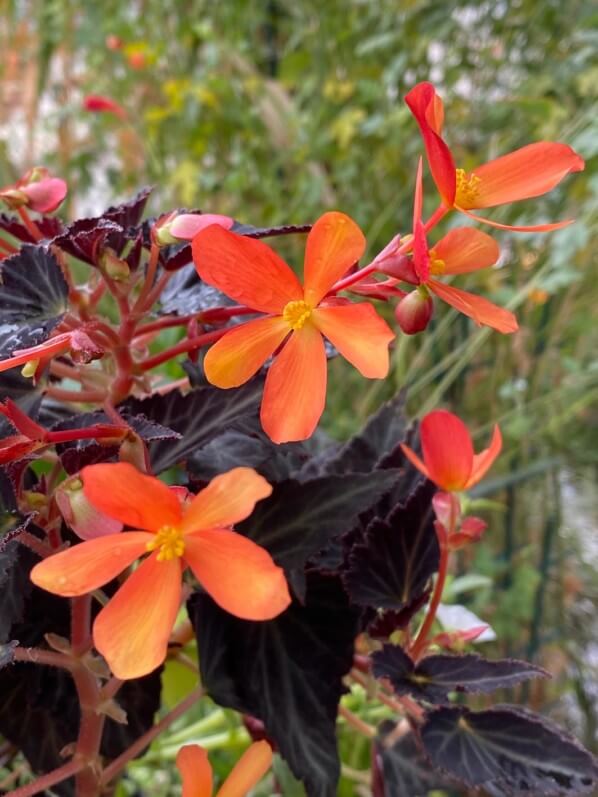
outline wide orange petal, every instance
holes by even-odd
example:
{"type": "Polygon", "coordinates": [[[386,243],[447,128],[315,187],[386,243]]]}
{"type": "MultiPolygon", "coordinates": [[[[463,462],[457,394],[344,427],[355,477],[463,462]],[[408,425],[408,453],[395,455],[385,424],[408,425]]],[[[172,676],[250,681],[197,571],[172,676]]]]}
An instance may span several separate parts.
{"type": "Polygon", "coordinates": [[[256,502],[272,494],[272,486],[252,468],[238,467],[213,478],[209,484],[194,497],[185,512],[182,527],[184,534],[201,529],[230,526],[248,517],[254,509],[256,502]]]}
{"type": "Polygon", "coordinates": [[[549,223],[544,223],[533,225],[513,225],[503,224],[472,213],[465,209],[455,206],[455,208],[477,222],[487,224],[495,228],[505,230],[520,232],[546,232],[553,231],[564,228],[574,223],[573,219],[564,220],[559,222],[549,223]]]}
{"type": "Polygon", "coordinates": [[[451,491],[464,489],[472,472],[474,454],[470,434],[464,423],[456,415],[444,410],[436,410],[426,415],[421,422],[420,433],[424,461],[429,472],[429,476],[442,490],[451,491]]]}
{"type": "Polygon", "coordinates": [[[495,424],[491,441],[489,447],[478,454],[474,456],[472,472],[467,484],[467,489],[478,483],[485,475],[490,468],[502,449],[502,438],[499,426],[495,424]]]}
{"type": "Polygon", "coordinates": [[[208,350],[204,362],[204,368],[208,381],[220,388],[230,388],[239,386],[252,377],[272,354],[290,331],[289,324],[280,316],[257,319],[240,325],[230,330],[208,350]]]}
{"type": "Polygon", "coordinates": [[[484,232],[470,227],[462,227],[451,230],[433,247],[432,255],[432,273],[439,274],[458,274],[471,272],[491,266],[499,259],[500,249],[496,241],[484,232]],[[434,266],[434,260],[441,260],[444,265],[434,266]]]}
{"type": "Polygon", "coordinates": [[[127,525],[156,532],[160,527],[167,525],[177,526],[183,517],[179,500],[170,488],[158,479],[140,472],[131,463],[120,463],[102,463],[85,467],[81,472],[85,496],[95,508],[106,515],[127,525]]]}
{"type": "Polygon", "coordinates": [[[143,561],[98,614],[93,626],[93,638],[96,649],[103,655],[115,676],[121,679],[132,679],[148,674],[162,664],[166,656],[168,641],[179,609],[181,598],[181,559],[175,558],[159,562],[157,558],[159,553],[155,552],[143,561]]]}
{"type": "Polygon", "coordinates": [[[272,764],[272,750],[267,741],[263,740],[252,744],[244,753],[235,765],[224,783],[217,793],[215,797],[245,797],[248,791],[254,787],[266,773],[272,764]]]}
{"type": "Polygon", "coordinates": [[[193,258],[197,272],[202,279],[237,301],[262,312],[279,314],[289,301],[303,299],[303,291],[298,279],[289,266],[269,247],[261,241],[248,238],[226,230],[217,224],[198,232],[192,243],[193,258]]]}
{"type": "Polygon", "coordinates": [[[55,594],[67,597],[84,595],[102,586],[112,580],[145,552],[147,543],[153,539],[153,535],[143,531],[134,531],[108,535],[84,542],[48,557],[34,566],[29,576],[35,585],[55,594]]]}
{"type": "Polygon", "coordinates": [[[315,326],[309,320],[303,328],[294,332],[285,344],[270,368],[266,380],[260,415],[263,428],[270,438],[276,443],[303,440],[311,436],[322,414],[325,404],[327,376],[326,354],[323,338],[315,326]]]}
{"type": "Polygon", "coordinates": [[[370,378],[385,378],[389,368],[388,345],[396,336],[370,303],[353,304],[316,308],[312,314],[313,323],[320,331],[353,366],[358,369],[363,376],[370,378]]]}
{"type": "Polygon", "coordinates": [[[430,279],[425,285],[441,299],[472,319],[478,324],[488,326],[502,333],[507,334],[514,332],[519,328],[516,318],[511,312],[492,303],[484,298],[456,288],[451,285],[447,285],[438,281],[430,279]]]}
{"type": "Polygon", "coordinates": [[[475,200],[468,208],[485,208],[542,195],[550,191],[569,173],[583,170],[585,165],[583,159],[567,145],[553,142],[538,142],[523,147],[515,151],[491,161],[475,169],[473,173],[480,179],[475,200]]]}
{"type": "Polygon", "coordinates": [[[429,165],[432,176],[445,205],[450,208],[454,202],[456,190],[456,167],[450,150],[440,135],[444,114],[442,106],[432,84],[423,82],[416,85],[405,97],[405,101],[416,119],[420,128],[429,165]]]}
{"type": "Polygon", "coordinates": [[[182,797],[212,797],[212,768],[209,762],[207,752],[198,745],[184,745],[179,751],[176,758],[176,764],[181,774],[182,782],[182,797]]]}
{"type": "Polygon", "coordinates": [[[348,216],[339,212],[328,212],[319,218],[313,226],[307,238],[304,263],[304,275],[305,301],[313,307],[317,305],[330,289],[361,257],[365,251],[366,243],[364,235],[356,223],[348,216]]]}
{"type": "Polygon", "coordinates": [[[217,604],[230,613],[245,620],[267,620],[277,616],[286,609],[291,601],[283,569],[276,565],[268,552],[251,540],[235,532],[223,529],[201,530],[185,536],[184,558],[201,584],[217,604]]]}

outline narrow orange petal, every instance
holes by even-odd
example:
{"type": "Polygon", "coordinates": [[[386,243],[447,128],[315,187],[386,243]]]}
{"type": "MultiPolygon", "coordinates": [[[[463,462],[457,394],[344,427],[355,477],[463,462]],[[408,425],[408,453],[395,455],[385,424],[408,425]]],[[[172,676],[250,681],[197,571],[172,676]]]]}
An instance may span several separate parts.
{"type": "Polygon", "coordinates": [[[411,464],[428,478],[431,478],[428,469],[424,463],[420,458],[410,447],[405,444],[400,444],[401,449],[411,464]]]}
{"type": "Polygon", "coordinates": [[[323,412],[326,395],[327,371],[326,355],[323,338],[315,326],[309,320],[302,329],[293,332],[270,368],[266,380],[260,416],[263,428],[270,438],[276,443],[303,440],[311,436],[323,412]]]}
{"type": "Polygon", "coordinates": [[[569,173],[584,170],[584,160],[567,145],[553,142],[538,142],[523,147],[515,151],[491,161],[474,170],[474,174],[480,178],[475,204],[471,204],[471,208],[485,208],[542,195],[553,189],[569,173]]]}
{"type": "Polygon", "coordinates": [[[441,299],[472,319],[478,324],[488,326],[504,334],[515,332],[518,328],[516,317],[509,311],[496,305],[481,297],[431,279],[425,285],[441,299]]]}
{"type": "Polygon", "coordinates": [[[472,472],[466,487],[469,488],[478,483],[485,475],[490,468],[502,449],[502,438],[499,426],[495,424],[491,441],[489,447],[478,454],[474,456],[472,472]]]}
{"type": "Polygon", "coordinates": [[[456,167],[450,150],[440,135],[444,114],[443,108],[432,84],[423,82],[416,85],[405,97],[405,101],[415,118],[420,128],[429,165],[432,176],[445,205],[450,208],[454,202],[456,190],[456,167]]]}
{"type": "Polygon", "coordinates": [[[387,375],[389,367],[388,345],[396,336],[370,303],[353,304],[325,307],[320,307],[314,310],[312,316],[313,322],[320,331],[353,366],[358,369],[363,376],[370,378],[383,378],[387,375]]]}
{"type": "Polygon", "coordinates": [[[483,223],[498,229],[520,232],[546,232],[553,231],[564,228],[574,223],[573,219],[564,220],[559,222],[549,223],[544,223],[533,225],[513,225],[503,224],[480,216],[455,205],[455,209],[463,213],[472,219],[480,223],[483,223]]]}
{"type": "Polygon", "coordinates": [[[235,327],[228,332],[208,350],[204,362],[204,368],[208,381],[220,388],[230,388],[239,386],[252,377],[273,353],[289,332],[289,324],[279,316],[253,320],[235,327]]]}
{"type": "Polygon", "coordinates": [[[291,601],[283,569],[276,565],[268,552],[251,540],[235,532],[221,529],[199,531],[186,535],[184,558],[201,584],[219,606],[228,612],[240,618],[250,620],[267,620],[275,617],[287,608],[291,601]]]}
{"type": "Polygon", "coordinates": [[[417,168],[414,201],[413,226],[413,264],[415,272],[421,282],[426,282],[430,274],[430,258],[424,225],[422,219],[423,188],[422,177],[422,160],[420,157],[417,168]]]}
{"type": "Polygon", "coordinates": [[[129,463],[102,463],[85,467],[81,472],[85,496],[95,508],[106,515],[127,525],[154,531],[165,525],[178,525],[182,517],[180,502],[173,491],[165,484],[156,478],[142,473],[129,463]]]}
{"type": "Polygon", "coordinates": [[[212,768],[209,762],[207,752],[198,745],[184,745],[179,751],[176,758],[176,764],[181,774],[182,782],[182,797],[212,797],[212,768]]]}
{"type": "Polygon", "coordinates": [[[181,598],[181,560],[176,558],[159,562],[156,551],[144,560],[99,613],[93,625],[93,638],[96,649],[103,655],[115,676],[121,679],[132,679],[148,674],[162,664],[166,656],[168,641],[179,609],[181,598]]]}
{"type": "Polygon", "coordinates": [[[217,792],[216,797],[246,797],[247,792],[258,783],[272,765],[272,750],[267,741],[263,740],[252,744],[244,753],[235,765],[225,782],[217,792]]]}
{"type": "Polygon", "coordinates": [[[432,273],[443,274],[458,274],[471,272],[491,266],[498,260],[501,251],[496,241],[484,232],[470,227],[462,227],[451,230],[433,247],[432,260],[432,273]],[[441,260],[443,265],[434,268],[434,260],[441,260]]]}
{"type": "Polygon", "coordinates": [[[450,491],[464,489],[472,472],[474,453],[470,435],[464,423],[456,415],[444,410],[437,410],[426,415],[421,422],[420,433],[424,461],[428,469],[430,478],[443,490],[450,491]]]}
{"type": "Polygon", "coordinates": [[[339,212],[328,212],[319,218],[313,226],[307,238],[304,265],[304,273],[305,301],[313,307],[317,305],[330,289],[362,256],[366,246],[365,237],[356,223],[348,216],[339,212]]]}
{"type": "Polygon", "coordinates": [[[182,527],[184,534],[201,529],[230,526],[248,517],[252,512],[257,501],[267,497],[272,493],[272,486],[252,468],[238,467],[213,478],[209,484],[194,497],[185,512],[182,527]]]}
{"type": "Polygon", "coordinates": [[[280,313],[289,301],[303,299],[303,291],[298,279],[289,266],[269,247],[261,241],[248,238],[229,231],[216,224],[199,232],[192,241],[193,258],[197,272],[202,279],[238,302],[265,313],[280,313]]]}
{"type": "Polygon", "coordinates": [[[153,535],[143,531],[134,531],[108,535],[84,542],[49,557],[35,565],[31,571],[30,578],[35,585],[55,594],[67,597],[77,596],[89,593],[112,580],[145,552],[147,543],[153,539],[153,535]]]}

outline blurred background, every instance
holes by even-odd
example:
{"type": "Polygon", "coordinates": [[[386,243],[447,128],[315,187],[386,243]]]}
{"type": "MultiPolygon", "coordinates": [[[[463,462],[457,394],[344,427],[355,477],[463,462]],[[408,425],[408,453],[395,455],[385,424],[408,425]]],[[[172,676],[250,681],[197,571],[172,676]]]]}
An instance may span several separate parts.
{"type": "MultiPolygon", "coordinates": [[[[504,253],[497,269],[460,279],[458,284],[517,311],[522,330],[511,337],[482,330],[447,308],[438,306],[431,327],[422,335],[397,339],[390,378],[382,384],[363,381],[342,361],[333,363],[325,427],[334,437],[345,438],[386,398],[406,386],[411,415],[442,405],[458,413],[475,432],[477,448],[485,446],[494,422],[499,422],[505,438],[504,454],[474,499],[491,526],[481,544],[461,555],[445,601],[470,609],[493,629],[498,639],[482,643],[486,654],[522,656],[544,665],[555,677],[512,695],[567,726],[594,751],[598,741],[598,502],[596,498],[598,397],[596,251],[598,221],[597,6],[582,0],[495,0],[488,2],[400,0],[226,0],[139,0],[90,3],[79,0],[0,0],[0,184],[11,183],[33,165],[46,165],[70,183],[64,216],[91,215],[149,183],[157,186],[149,207],[152,214],[181,206],[230,215],[255,225],[310,222],[333,207],[352,215],[366,233],[372,256],[398,232],[409,232],[415,168],[422,146],[417,127],[402,99],[418,80],[432,80],[446,103],[446,137],[465,170],[538,139],[559,140],[573,146],[587,161],[585,172],[572,176],[548,196],[492,211],[494,220],[521,224],[575,217],[577,223],[554,234],[495,233],[504,253]],[[116,102],[112,109],[96,112],[90,94],[116,102]]],[[[176,735],[164,739],[132,767],[121,794],[169,794],[171,773],[163,765],[177,750],[176,735]]],[[[194,739],[215,749],[215,766],[227,770],[243,739],[230,713],[214,710],[199,718],[194,739]]],[[[339,795],[367,795],[368,749],[350,733],[340,733],[345,768],[339,795]]],[[[303,240],[284,241],[283,253],[300,266],[303,240]]],[[[167,686],[167,702],[184,688],[176,672],[167,686]]],[[[425,208],[431,213],[438,201],[429,179],[425,208]]],[[[281,771],[286,794],[302,794],[281,771]]],[[[464,222],[450,218],[443,228],[464,222]]]]}

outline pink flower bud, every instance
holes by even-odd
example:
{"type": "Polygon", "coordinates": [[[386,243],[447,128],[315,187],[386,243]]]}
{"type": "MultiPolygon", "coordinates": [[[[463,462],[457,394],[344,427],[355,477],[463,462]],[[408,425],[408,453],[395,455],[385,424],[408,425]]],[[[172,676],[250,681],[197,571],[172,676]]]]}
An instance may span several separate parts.
{"type": "Polygon", "coordinates": [[[426,329],[433,314],[434,307],[432,298],[419,290],[414,290],[402,299],[397,305],[395,309],[395,316],[401,330],[406,334],[410,335],[418,333],[426,329]]]}
{"type": "Polygon", "coordinates": [[[58,488],[55,493],[55,499],[58,507],[67,525],[74,530],[77,535],[85,540],[121,532],[124,524],[107,516],[94,508],[84,495],[82,482],[78,475],[65,480],[58,488]]]}
{"type": "Polygon", "coordinates": [[[38,213],[50,213],[56,210],[63,201],[67,193],[67,185],[65,181],[59,178],[46,178],[36,182],[32,182],[21,188],[21,189],[28,199],[27,206],[38,213]]]}
{"type": "Polygon", "coordinates": [[[214,224],[222,227],[228,230],[233,226],[234,220],[230,217],[218,214],[180,214],[169,224],[169,232],[175,239],[191,241],[197,233],[209,226],[214,224]]]}

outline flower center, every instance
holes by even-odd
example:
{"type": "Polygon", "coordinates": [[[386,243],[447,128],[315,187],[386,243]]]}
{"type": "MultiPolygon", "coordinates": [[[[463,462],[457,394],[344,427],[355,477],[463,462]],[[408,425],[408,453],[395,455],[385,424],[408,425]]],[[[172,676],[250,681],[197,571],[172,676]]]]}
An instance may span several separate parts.
{"type": "Polygon", "coordinates": [[[283,310],[282,317],[290,326],[294,330],[298,330],[302,328],[310,317],[313,309],[303,300],[295,300],[287,303],[283,310]]]}
{"type": "Polygon", "coordinates": [[[476,207],[476,201],[478,197],[481,179],[473,173],[468,175],[464,170],[458,168],[456,171],[456,188],[455,205],[467,209],[476,207]]]}
{"type": "Polygon", "coordinates": [[[436,275],[443,274],[446,268],[445,260],[439,259],[435,250],[431,249],[428,254],[430,259],[430,272],[436,275]]]}
{"type": "Polygon", "coordinates": [[[157,561],[169,561],[177,557],[181,557],[185,549],[185,545],[182,531],[177,527],[167,525],[160,528],[151,541],[146,544],[146,551],[152,551],[159,549],[157,557],[157,561]]]}

